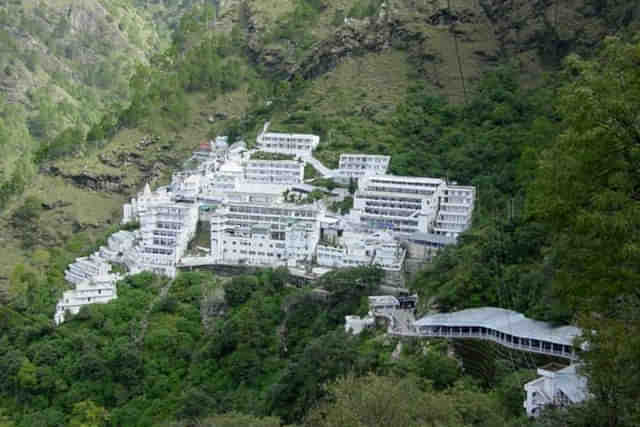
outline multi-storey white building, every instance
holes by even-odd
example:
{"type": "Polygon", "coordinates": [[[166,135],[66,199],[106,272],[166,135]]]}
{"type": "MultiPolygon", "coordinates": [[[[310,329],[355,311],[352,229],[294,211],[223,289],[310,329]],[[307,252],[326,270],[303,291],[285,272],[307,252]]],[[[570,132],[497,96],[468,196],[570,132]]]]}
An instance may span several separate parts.
{"type": "Polygon", "coordinates": [[[272,231],[269,225],[255,225],[247,227],[235,226],[228,226],[224,217],[211,218],[211,258],[219,263],[245,264],[252,265],[284,265],[286,261],[286,254],[285,233],[280,231],[272,231]]]}
{"type": "Polygon", "coordinates": [[[54,319],[56,324],[64,323],[66,311],[72,314],[77,314],[82,306],[94,303],[105,303],[117,297],[117,293],[115,283],[120,279],[119,275],[110,273],[111,269],[111,265],[109,264],[97,254],[90,255],[92,256],[78,258],[74,263],[70,264],[65,273],[65,279],[74,285],[74,289],[64,292],[62,297],[58,302],[54,319]]]}
{"type": "Polygon", "coordinates": [[[316,253],[316,262],[320,265],[334,268],[376,265],[387,271],[400,271],[405,257],[405,251],[391,233],[382,231],[370,234],[346,231],[341,237],[335,239],[331,242],[326,242],[318,245],[316,253]]]}
{"type": "Polygon", "coordinates": [[[369,230],[385,229],[394,231],[406,237],[420,233],[451,237],[455,238],[470,226],[475,197],[475,188],[448,184],[441,179],[385,175],[383,176],[370,176],[360,179],[358,190],[355,195],[351,218],[369,230]]]}
{"type": "Polygon", "coordinates": [[[262,151],[268,152],[294,155],[300,157],[310,156],[319,143],[319,136],[308,134],[301,134],[279,133],[267,132],[270,123],[266,122],[262,132],[258,135],[257,140],[258,148],[262,151]]]}
{"type": "Polygon", "coordinates": [[[236,221],[228,219],[229,210],[211,217],[211,248],[210,255],[213,261],[221,263],[229,263],[276,266],[283,265],[295,266],[299,262],[310,262],[319,237],[318,227],[309,227],[308,224],[292,222],[282,223],[255,223],[245,222],[239,225],[236,221]]]}
{"type": "Polygon", "coordinates": [[[368,176],[359,180],[359,186],[354,198],[354,205],[350,215],[353,220],[359,223],[368,230],[388,230],[404,234],[411,234],[419,231],[427,232],[434,222],[438,206],[438,198],[446,185],[445,181],[440,179],[384,175],[382,176],[368,176]]]}
{"type": "Polygon", "coordinates": [[[140,269],[172,277],[176,276],[176,265],[186,250],[189,242],[195,234],[198,218],[198,208],[197,204],[166,202],[148,204],[146,210],[139,215],[141,242],[137,248],[138,256],[138,262],[140,269]]]}
{"type": "Polygon", "coordinates": [[[471,225],[472,212],[474,207],[475,195],[475,188],[469,186],[447,185],[440,196],[439,207],[435,223],[433,228],[433,232],[438,235],[456,237],[471,225]]]}
{"type": "Polygon", "coordinates": [[[117,298],[117,291],[115,283],[121,278],[118,274],[108,274],[96,276],[89,280],[86,280],[76,285],[75,289],[64,292],[56,307],[56,312],[54,318],[55,323],[59,324],[65,321],[65,314],[68,312],[75,315],[79,312],[82,306],[97,303],[106,303],[117,298]]]}
{"type": "Polygon", "coordinates": [[[302,183],[304,175],[304,163],[293,160],[250,160],[246,163],[245,170],[245,178],[246,182],[255,183],[294,184],[298,184],[302,183]]]}
{"type": "Polygon", "coordinates": [[[334,176],[342,181],[347,181],[351,178],[358,179],[365,176],[378,175],[382,175],[386,174],[390,160],[390,156],[378,155],[352,154],[341,154],[339,162],[339,167],[334,176]]]}

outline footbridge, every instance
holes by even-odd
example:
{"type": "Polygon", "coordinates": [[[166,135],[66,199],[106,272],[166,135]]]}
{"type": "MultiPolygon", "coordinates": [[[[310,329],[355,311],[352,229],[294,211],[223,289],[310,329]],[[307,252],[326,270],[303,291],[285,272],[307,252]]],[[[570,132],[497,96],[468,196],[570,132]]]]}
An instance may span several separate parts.
{"type": "Polygon", "coordinates": [[[394,308],[385,308],[379,307],[372,310],[373,315],[390,319],[388,334],[401,337],[430,338],[463,339],[474,339],[490,341],[511,349],[573,360],[577,360],[578,356],[573,342],[575,338],[581,335],[581,330],[573,326],[565,326],[555,327],[548,323],[527,318],[523,314],[510,310],[500,308],[488,307],[469,309],[451,313],[443,313],[426,316],[414,322],[405,310],[394,308]]]}

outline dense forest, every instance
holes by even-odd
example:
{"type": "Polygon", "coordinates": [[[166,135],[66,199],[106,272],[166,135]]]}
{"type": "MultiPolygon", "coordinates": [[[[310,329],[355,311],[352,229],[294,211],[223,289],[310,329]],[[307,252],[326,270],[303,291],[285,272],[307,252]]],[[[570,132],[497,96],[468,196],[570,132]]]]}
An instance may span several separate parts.
{"type": "MultiPolygon", "coordinates": [[[[184,5],[187,11],[175,28],[170,47],[138,65],[129,82],[126,103],[111,106],[99,119],[67,127],[36,144],[22,142],[34,138],[21,109],[3,102],[0,112],[0,150],[29,152],[0,182],[0,201],[9,229],[19,230],[28,262],[13,264],[6,291],[0,294],[0,426],[103,426],[107,425],[314,426],[634,426],[640,424],[640,293],[640,115],[640,43],[632,31],[623,31],[634,16],[626,2],[595,2],[595,7],[619,34],[602,40],[592,51],[562,55],[535,85],[525,84],[519,65],[506,58],[467,87],[463,103],[439,95],[419,74],[419,66],[410,62],[410,74],[394,107],[351,108],[366,96],[338,89],[322,92],[321,98],[341,99],[348,110],[322,109],[312,77],[274,72],[250,57],[248,35],[235,30],[225,33],[212,32],[208,21],[217,8],[184,5]],[[495,305],[516,310],[538,319],[581,326],[588,346],[582,357],[592,399],[568,409],[549,409],[539,419],[527,420],[522,410],[523,384],[535,376],[535,362],[480,344],[453,358],[446,342],[397,342],[379,329],[354,336],[344,333],[344,315],[366,313],[366,296],[378,292],[382,272],[372,268],[350,269],[330,273],[314,285],[332,292],[326,300],[310,289],[291,286],[285,270],[265,270],[256,274],[226,278],[203,272],[183,273],[172,282],[146,273],[129,277],[118,284],[119,299],[108,304],[85,307],[74,319],[55,329],[51,322],[57,299],[65,286],[62,273],[72,258],[92,252],[118,225],[76,232],[62,244],[49,244],[50,237],[42,227],[48,206],[28,189],[41,170],[105,153],[121,132],[131,129],[179,134],[190,127],[200,112],[193,96],[227,100],[245,90],[249,101],[245,112],[207,128],[208,137],[221,133],[250,141],[264,121],[275,118],[276,125],[318,133],[323,141],[317,155],[331,165],[341,151],[392,154],[391,171],[396,174],[438,176],[478,187],[478,199],[472,228],[410,281],[409,287],[420,295],[420,312],[495,305]]],[[[300,0],[263,35],[270,44],[282,39],[293,40],[292,57],[302,57],[317,41],[311,27],[322,19],[325,2],[300,0]]],[[[378,1],[359,1],[331,19],[334,26],[347,16],[364,19],[382,7],[378,1]]]]}

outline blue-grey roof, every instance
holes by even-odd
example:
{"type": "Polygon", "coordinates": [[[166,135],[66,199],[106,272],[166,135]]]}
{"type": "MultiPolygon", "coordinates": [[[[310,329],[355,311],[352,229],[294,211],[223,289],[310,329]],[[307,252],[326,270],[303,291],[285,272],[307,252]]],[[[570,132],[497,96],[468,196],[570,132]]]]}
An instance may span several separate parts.
{"type": "Polygon", "coordinates": [[[451,313],[442,313],[423,317],[414,323],[415,327],[426,326],[473,326],[489,328],[507,334],[524,338],[541,340],[564,345],[572,345],[573,339],[581,334],[581,329],[571,326],[553,327],[550,323],[529,319],[522,314],[511,310],[492,307],[484,307],[468,309],[451,313]]]}

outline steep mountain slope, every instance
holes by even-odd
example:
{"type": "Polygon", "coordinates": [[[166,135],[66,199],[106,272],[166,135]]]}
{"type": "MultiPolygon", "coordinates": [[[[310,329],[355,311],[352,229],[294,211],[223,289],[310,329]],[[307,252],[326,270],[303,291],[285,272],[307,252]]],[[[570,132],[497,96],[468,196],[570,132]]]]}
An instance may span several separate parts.
{"type": "MultiPolygon", "coordinates": [[[[35,240],[35,246],[57,246],[78,230],[98,232],[117,219],[119,204],[147,181],[160,184],[201,140],[225,131],[244,135],[250,142],[262,121],[270,119],[280,128],[319,132],[322,138],[318,156],[331,165],[341,150],[403,153],[397,134],[389,133],[389,121],[412,85],[422,83],[426,94],[443,96],[456,105],[471,99],[481,75],[509,61],[526,87],[541,81],[541,70],[553,68],[568,50],[591,50],[605,34],[637,26],[637,6],[614,1],[601,10],[593,1],[545,2],[483,0],[380,1],[376,0],[227,0],[204,10],[198,1],[173,33],[173,47],[153,65],[138,70],[133,92],[139,95],[130,109],[113,109],[115,136],[79,143],[69,156],[42,164],[33,184],[0,215],[4,246],[0,250],[10,262],[1,264],[0,276],[8,277],[16,262],[33,250],[23,245],[22,231],[11,218],[30,195],[50,206],[36,219],[42,230],[51,230],[35,240]],[[81,206],[95,203],[97,190],[104,208],[84,211],[81,206]],[[201,47],[202,41],[215,39],[216,48],[201,47]],[[127,113],[138,111],[141,118],[132,121],[127,113]],[[220,119],[211,124],[208,119],[218,112],[220,119]],[[223,82],[235,78],[228,88],[223,82]]],[[[69,104],[72,108],[52,108],[51,96],[29,97],[25,91],[47,68],[40,64],[31,72],[21,59],[15,65],[28,71],[24,80],[16,79],[9,97],[27,104],[26,120],[29,133],[37,132],[39,119],[59,130],[65,125],[45,115],[69,110],[67,122],[84,123],[95,121],[87,102],[82,96],[73,99],[64,84],[77,78],[76,87],[87,88],[98,110],[113,100],[125,101],[131,96],[127,77],[130,67],[103,55],[128,52],[127,58],[145,59],[151,46],[162,46],[169,35],[157,28],[168,28],[168,13],[193,2],[149,4],[138,2],[92,2],[83,3],[59,2],[47,6],[46,21],[25,3],[22,16],[29,12],[33,22],[48,22],[48,34],[54,34],[57,24],[68,22],[57,44],[63,51],[77,49],[84,55],[49,59],[38,64],[59,63],[69,68],[86,66],[87,74],[75,71],[57,87],[49,76],[43,79],[60,99],[58,107],[69,104]],[[100,66],[121,68],[111,86],[101,89],[81,79],[103,73],[100,66]],[[81,28],[91,27],[102,36],[82,42],[81,28]]],[[[27,33],[22,36],[44,52],[54,52],[39,38],[27,33]]],[[[11,149],[27,158],[31,152],[23,143],[21,149],[11,149]]],[[[9,21],[15,27],[18,21],[14,12],[9,21]]],[[[20,138],[9,138],[14,145],[20,138]]],[[[402,160],[416,163],[416,158],[402,160]]]]}
{"type": "MultiPolygon", "coordinates": [[[[1,125],[10,132],[25,128],[29,131],[27,146],[49,141],[65,128],[72,126],[86,129],[100,118],[112,103],[128,102],[128,82],[137,62],[145,63],[151,54],[166,48],[170,40],[170,28],[180,16],[182,6],[176,2],[152,3],[124,0],[113,1],[89,0],[80,2],[68,0],[50,2],[25,0],[0,2],[0,102],[11,106],[12,111],[2,115],[12,117],[1,125]]],[[[3,171],[7,176],[12,172],[11,162],[1,162],[3,171]]],[[[12,148],[3,150],[16,152],[15,142],[12,148]]],[[[31,150],[24,150],[22,155],[28,155],[31,150]]]]}

